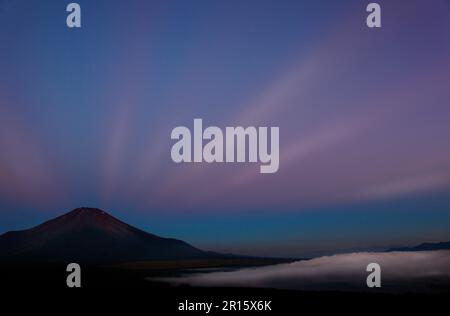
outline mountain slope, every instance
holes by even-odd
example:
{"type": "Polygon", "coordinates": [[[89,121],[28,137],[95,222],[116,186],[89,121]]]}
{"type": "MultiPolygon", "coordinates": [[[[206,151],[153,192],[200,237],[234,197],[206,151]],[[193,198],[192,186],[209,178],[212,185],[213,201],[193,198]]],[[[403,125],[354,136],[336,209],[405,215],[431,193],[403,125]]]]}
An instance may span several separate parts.
{"type": "Polygon", "coordinates": [[[115,263],[135,261],[158,260],[188,259],[214,257],[215,254],[200,250],[183,241],[170,238],[163,238],[143,231],[129,225],[113,217],[100,209],[90,208],[78,208],[66,214],[27,230],[9,232],[0,236],[0,262],[52,262],[115,263]]]}

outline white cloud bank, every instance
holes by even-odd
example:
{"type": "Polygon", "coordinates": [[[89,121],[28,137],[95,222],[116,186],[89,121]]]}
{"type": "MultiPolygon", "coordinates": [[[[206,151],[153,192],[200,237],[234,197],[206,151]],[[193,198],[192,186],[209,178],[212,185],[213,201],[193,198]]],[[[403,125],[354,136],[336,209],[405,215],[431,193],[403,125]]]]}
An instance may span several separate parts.
{"type": "Polygon", "coordinates": [[[402,252],[376,253],[359,253],[343,254],[321,257],[305,261],[299,261],[287,264],[282,264],[224,272],[199,273],[191,274],[176,278],[165,278],[164,280],[176,285],[187,284],[195,286],[216,287],[252,287],[286,289],[309,290],[361,290],[366,289],[366,279],[369,273],[366,269],[367,265],[373,262],[378,263],[381,267],[382,290],[393,291],[439,290],[443,287],[450,290],[450,250],[440,251],[402,252]]]}

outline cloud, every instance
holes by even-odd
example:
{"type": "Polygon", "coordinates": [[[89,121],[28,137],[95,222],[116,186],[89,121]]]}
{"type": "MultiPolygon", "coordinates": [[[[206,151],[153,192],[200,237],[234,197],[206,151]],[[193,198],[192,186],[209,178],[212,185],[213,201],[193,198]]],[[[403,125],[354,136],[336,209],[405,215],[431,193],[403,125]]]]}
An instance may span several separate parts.
{"type": "Polygon", "coordinates": [[[442,171],[444,172],[429,174],[417,177],[411,177],[397,181],[391,182],[376,186],[366,189],[362,192],[363,197],[368,198],[383,198],[400,195],[404,195],[412,193],[430,191],[449,184],[450,182],[450,172],[446,171],[442,171]]]}
{"type": "Polygon", "coordinates": [[[450,282],[450,251],[444,250],[442,251],[405,252],[373,253],[354,253],[320,257],[315,259],[255,268],[246,268],[234,271],[190,274],[176,278],[165,278],[164,280],[176,285],[185,284],[204,287],[250,287],[307,290],[366,290],[366,279],[369,274],[366,270],[367,265],[373,262],[378,263],[381,267],[382,290],[389,291],[396,291],[400,290],[415,291],[429,290],[438,283],[449,288],[450,282]]]}

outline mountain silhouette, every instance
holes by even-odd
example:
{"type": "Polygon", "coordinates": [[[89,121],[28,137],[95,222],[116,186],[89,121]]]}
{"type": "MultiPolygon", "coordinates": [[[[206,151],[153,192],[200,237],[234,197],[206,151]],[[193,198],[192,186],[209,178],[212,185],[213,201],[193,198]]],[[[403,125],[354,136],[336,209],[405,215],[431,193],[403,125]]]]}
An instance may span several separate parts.
{"type": "Polygon", "coordinates": [[[100,209],[92,208],[78,208],[70,212],[30,229],[19,231],[11,231],[0,236],[0,262],[19,262],[28,263],[43,262],[64,263],[71,262],[100,264],[138,261],[159,260],[193,259],[217,257],[220,255],[200,250],[183,241],[170,238],[163,238],[146,232],[131,226],[119,220],[100,209]]]}
{"type": "Polygon", "coordinates": [[[388,252],[399,251],[421,251],[442,250],[449,250],[450,248],[450,241],[448,242],[428,243],[423,243],[417,246],[411,247],[406,247],[392,248],[387,250],[388,252]]]}

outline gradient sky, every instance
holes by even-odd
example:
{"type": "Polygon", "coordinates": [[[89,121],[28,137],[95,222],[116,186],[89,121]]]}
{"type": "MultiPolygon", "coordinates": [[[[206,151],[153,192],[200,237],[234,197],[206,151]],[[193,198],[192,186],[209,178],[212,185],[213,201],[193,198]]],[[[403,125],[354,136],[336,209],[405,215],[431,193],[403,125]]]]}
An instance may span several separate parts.
{"type": "Polygon", "coordinates": [[[382,29],[368,29],[365,24],[367,1],[281,1],[249,0],[169,1],[81,0],[82,29],[67,29],[65,7],[70,1],[0,0],[0,232],[30,227],[79,206],[100,207],[130,224],[157,234],[180,238],[206,249],[258,255],[297,256],[365,248],[379,248],[450,239],[450,1],[378,1],[382,7],[382,29]],[[259,174],[259,164],[174,164],[170,157],[170,131],[178,125],[192,126],[193,118],[203,118],[204,126],[280,126],[280,170],[275,174],[259,174]]]}

